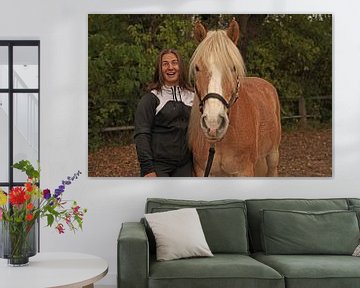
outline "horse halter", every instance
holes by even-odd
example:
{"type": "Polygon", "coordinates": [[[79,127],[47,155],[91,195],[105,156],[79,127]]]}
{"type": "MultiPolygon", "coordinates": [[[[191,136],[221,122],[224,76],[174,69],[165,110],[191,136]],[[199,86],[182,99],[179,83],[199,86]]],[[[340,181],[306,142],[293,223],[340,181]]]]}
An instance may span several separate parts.
{"type": "Polygon", "coordinates": [[[236,101],[238,97],[238,93],[240,85],[239,77],[237,77],[237,83],[236,88],[232,94],[230,99],[229,102],[226,101],[224,97],[217,93],[209,93],[205,95],[201,100],[201,98],[196,85],[195,86],[195,91],[198,97],[199,101],[199,105],[200,113],[203,114],[203,109],[205,102],[206,101],[211,98],[213,98],[217,99],[222,102],[222,103],[228,110],[228,114],[231,107],[236,101]]]}
{"type": "MultiPolygon", "coordinates": [[[[222,104],[227,108],[227,112],[228,114],[231,107],[236,101],[238,97],[238,93],[240,85],[239,77],[237,77],[237,81],[236,88],[232,94],[230,99],[228,103],[220,94],[216,93],[209,93],[205,95],[202,99],[198,90],[196,84],[194,86],[196,94],[199,100],[199,105],[200,113],[203,114],[203,108],[205,103],[208,99],[213,98],[217,99],[222,102],[222,104]]],[[[213,161],[215,152],[215,144],[213,143],[210,145],[208,157],[206,165],[204,172],[204,177],[208,177],[209,176],[213,161]]]]}

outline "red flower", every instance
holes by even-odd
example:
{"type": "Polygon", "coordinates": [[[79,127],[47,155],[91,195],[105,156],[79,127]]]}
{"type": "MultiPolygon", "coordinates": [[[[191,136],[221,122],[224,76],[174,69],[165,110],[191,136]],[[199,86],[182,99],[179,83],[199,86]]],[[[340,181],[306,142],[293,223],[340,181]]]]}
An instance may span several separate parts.
{"type": "Polygon", "coordinates": [[[22,187],[13,187],[10,192],[9,195],[9,200],[12,205],[16,205],[16,204],[20,205],[25,203],[26,200],[25,195],[25,189],[22,187]]]}
{"type": "Polygon", "coordinates": [[[31,221],[33,218],[33,214],[28,214],[27,216],[26,214],[26,219],[27,221],[31,221]]]}
{"type": "Polygon", "coordinates": [[[33,209],[34,207],[35,206],[31,203],[29,203],[28,205],[27,203],[26,209],[29,210],[33,209]]]}
{"type": "Polygon", "coordinates": [[[33,187],[31,183],[30,182],[26,182],[28,183],[25,183],[26,190],[29,192],[31,192],[33,189],[33,187]]]}
{"type": "Polygon", "coordinates": [[[76,207],[72,207],[73,213],[74,215],[79,214],[79,212],[80,206],[74,206],[76,207]]]}
{"type": "Polygon", "coordinates": [[[25,193],[25,197],[24,195],[25,200],[29,200],[31,197],[31,195],[27,193],[25,193]]]}
{"type": "Polygon", "coordinates": [[[69,214],[67,214],[65,218],[65,221],[67,225],[71,224],[71,215],[69,214]]]}
{"type": "Polygon", "coordinates": [[[64,230],[63,224],[59,223],[56,227],[57,231],[58,229],[59,234],[60,234],[64,233],[65,229],[64,230]]]}

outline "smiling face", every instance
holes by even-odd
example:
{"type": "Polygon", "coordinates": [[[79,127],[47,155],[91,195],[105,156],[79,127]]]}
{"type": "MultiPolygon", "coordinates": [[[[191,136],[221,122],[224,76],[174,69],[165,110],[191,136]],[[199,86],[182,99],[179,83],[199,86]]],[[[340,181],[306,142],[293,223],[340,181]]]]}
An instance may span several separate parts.
{"type": "Polygon", "coordinates": [[[178,85],[179,83],[179,76],[180,71],[179,62],[176,55],[173,53],[167,53],[162,56],[161,63],[161,70],[165,86],[171,86],[178,85]]]}

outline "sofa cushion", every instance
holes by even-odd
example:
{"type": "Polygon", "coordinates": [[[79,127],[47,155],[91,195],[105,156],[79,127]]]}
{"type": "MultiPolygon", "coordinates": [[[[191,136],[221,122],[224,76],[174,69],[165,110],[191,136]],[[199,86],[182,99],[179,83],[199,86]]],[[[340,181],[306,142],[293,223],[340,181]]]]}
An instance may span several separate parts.
{"type": "Polygon", "coordinates": [[[352,255],[359,242],[359,236],[360,236],[357,217],[355,212],[346,210],[340,211],[310,212],[279,210],[262,210],[262,229],[264,249],[267,254],[330,254],[352,255]]]}
{"type": "Polygon", "coordinates": [[[348,206],[360,206],[360,198],[349,198],[347,199],[348,203],[348,206]]]}
{"type": "Polygon", "coordinates": [[[335,255],[266,255],[260,252],[251,255],[257,260],[273,268],[281,274],[284,275],[287,288],[316,288],[320,287],[335,288],[353,288],[360,287],[360,258],[351,256],[335,255]]]}
{"type": "Polygon", "coordinates": [[[347,199],[292,199],[260,199],[246,200],[246,204],[247,208],[249,229],[250,240],[252,251],[262,251],[261,238],[260,228],[261,218],[260,210],[267,209],[291,210],[310,211],[344,210],[348,210],[347,199]]]}
{"type": "Polygon", "coordinates": [[[359,206],[351,205],[349,208],[350,211],[354,211],[356,214],[358,219],[359,229],[360,227],[360,203],[359,206]]]}
{"type": "Polygon", "coordinates": [[[212,258],[202,258],[182,259],[175,261],[158,262],[154,260],[150,262],[149,273],[149,288],[204,288],[220,288],[249,287],[264,288],[284,288],[285,286],[283,277],[278,272],[264,264],[257,261],[246,255],[228,254],[216,254],[212,258]]]}
{"type": "Polygon", "coordinates": [[[157,213],[145,214],[145,217],[155,237],[157,250],[156,254],[157,260],[162,261],[190,257],[213,256],[209,248],[204,236],[199,217],[195,208],[186,208],[170,211],[157,213]]]}
{"type": "MultiPolygon", "coordinates": [[[[230,199],[226,200],[202,201],[188,200],[164,199],[154,198],[148,198],[146,205],[146,213],[162,212],[177,209],[192,207],[197,209],[205,237],[210,249],[214,253],[233,253],[248,254],[248,245],[246,211],[245,202],[241,200],[234,200],[230,199]]],[[[149,238],[151,239],[152,235],[150,233],[149,238]]]]}

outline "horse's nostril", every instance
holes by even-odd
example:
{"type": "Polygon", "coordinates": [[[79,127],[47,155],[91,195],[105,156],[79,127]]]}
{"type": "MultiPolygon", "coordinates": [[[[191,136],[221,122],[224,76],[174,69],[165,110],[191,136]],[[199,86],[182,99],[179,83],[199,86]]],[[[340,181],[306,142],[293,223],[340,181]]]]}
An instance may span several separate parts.
{"type": "Polygon", "coordinates": [[[226,120],[224,116],[219,116],[219,129],[224,129],[226,125],[226,120]]]}
{"type": "Polygon", "coordinates": [[[205,115],[204,114],[201,118],[201,124],[203,128],[207,128],[206,120],[207,116],[205,115]]]}

